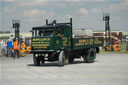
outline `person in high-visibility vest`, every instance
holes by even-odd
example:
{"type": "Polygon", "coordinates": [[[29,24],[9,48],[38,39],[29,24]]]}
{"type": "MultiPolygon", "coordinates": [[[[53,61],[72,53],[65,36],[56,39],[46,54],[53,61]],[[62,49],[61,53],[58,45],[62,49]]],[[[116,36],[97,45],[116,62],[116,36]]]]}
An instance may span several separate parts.
{"type": "Polygon", "coordinates": [[[26,46],[24,41],[23,41],[20,46],[20,55],[22,56],[26,56],[24,55],[26,51],[26,46]]]}
{"type": "Polygon", "coordinates": [[[13,44],[14,55],[13,58],[15,58],[17,56],[18,59],[20,56],[19,49],[20,51],[20,45],[17,39],[16,40],[13,44]]]}

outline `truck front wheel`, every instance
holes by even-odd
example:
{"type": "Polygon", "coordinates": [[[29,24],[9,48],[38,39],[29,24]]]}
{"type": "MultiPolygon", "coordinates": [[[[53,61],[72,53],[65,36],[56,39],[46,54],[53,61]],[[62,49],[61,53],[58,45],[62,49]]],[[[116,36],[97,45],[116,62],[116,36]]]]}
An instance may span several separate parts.
{"type": "Polygon", "coordinates": [[[62,50],[59,55],[59,63],[58,61],[59,66],[64,66],[65,60],[65,54],[64,50],[62,50]]]}
{"type": "Polygon", "coordinates": [[[34,55],[33,56],[33,61],[35,66],[40,66],[40,62],[39,58],[34,55]]]}
{"type": "Polygon", "coordinates": [[[88,63],[93,63],[95,60],[96,56],[96,52],[94,48],[90,48],[88,51],[88,53],[87,53],[85,61],[88,63]]]}

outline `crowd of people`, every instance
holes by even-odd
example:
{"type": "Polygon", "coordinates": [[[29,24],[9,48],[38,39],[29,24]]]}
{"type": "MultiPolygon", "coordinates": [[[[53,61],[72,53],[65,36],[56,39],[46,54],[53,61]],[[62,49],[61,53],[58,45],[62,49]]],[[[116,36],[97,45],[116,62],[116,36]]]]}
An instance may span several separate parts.
{"type": "Polygon", "coordinates": [[[13,57],[15,60],[15,57],[19,58],[21,58],[19,57],[24,55],[20,52],[21,50],[21,49],[25,49],[25,45],[24,42],[20,42],[22,43],[18,42],[18,39],[13,40],[9,39],[7,41],[1,40],[0,41],[0,56],[2,56],[13,57]],[[22,47],[23,48],[21,48],[21,47],[22,47]]]}

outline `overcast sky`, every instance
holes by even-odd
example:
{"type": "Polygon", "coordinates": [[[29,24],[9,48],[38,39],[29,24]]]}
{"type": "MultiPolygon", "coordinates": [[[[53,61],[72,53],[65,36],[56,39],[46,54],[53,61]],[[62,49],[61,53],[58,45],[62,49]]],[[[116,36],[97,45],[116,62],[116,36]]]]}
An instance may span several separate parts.
{"type": "Polygon", "coordinates": [[[0,31],[9,31],[14,32],[14,29],[12,29],[12,20],[20,20],[21,26],[20,28],[21,32],[29,32],[29,29],[30,31],[32,27],[44,25],[45,24],[45,20],[48,19],[51,21],[53,20],[57,20],[59,22],[64,22],[69,21],[70,16],[72,19],[73,17],[73,27],[74,29],[93,28],[93,30],[104,30],[104,21],[102,20],[103,18],[103,13],[109,13],[110,15],[110,24],[111,30],[117,30],[124,31],[128,31],[128,0],[62,0],[64,1],[60,0],[1,0],[0,3],[0,31]]]}

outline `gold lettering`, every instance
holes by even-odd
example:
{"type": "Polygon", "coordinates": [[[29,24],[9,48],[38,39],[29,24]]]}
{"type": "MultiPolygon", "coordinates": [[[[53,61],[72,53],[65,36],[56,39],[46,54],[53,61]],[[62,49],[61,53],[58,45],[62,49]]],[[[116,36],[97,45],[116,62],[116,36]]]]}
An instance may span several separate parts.
{"type": "Polygon", "coordinates": [[[68,46],[68,40],[65,36],[63,39],[63,46],[68,46]]]}
{"type": "Polygon", "coordinates": [[[95,38],[94,41],[95,44],[102,44],[102,40],[101,42],[98,38],[95,38]]]}
{"type": "Polygon", "coordinates": [[[50,38],[35,38],[37,39],[32,39],[32,41],[50,41],[50,38]]]}
{"type": "Polygon", "coordinates": [[[32,46],[49,46],[49,44],[32,44],[32,46]]]}
{"type": "Polygon", "coordinates": [[[46,49],[48,47],[32,47],[35,48],[40,49],[41,48],[45,48],[46,49]]]}
{"type": "Polygon", "coordinates": [[[74,44],[77,46],[84,45],[93,44],[93,39],[81,39],[77,42],[79,43],[74,44]]]}

